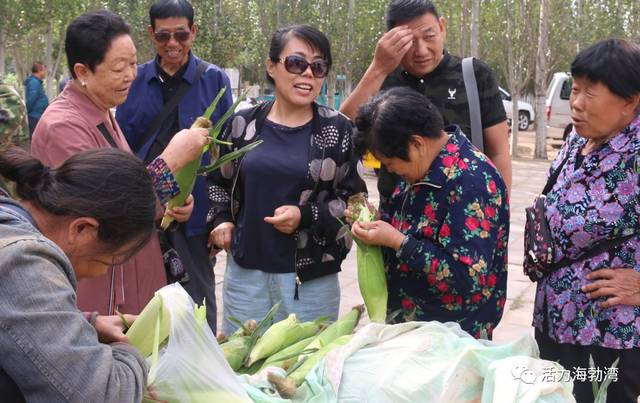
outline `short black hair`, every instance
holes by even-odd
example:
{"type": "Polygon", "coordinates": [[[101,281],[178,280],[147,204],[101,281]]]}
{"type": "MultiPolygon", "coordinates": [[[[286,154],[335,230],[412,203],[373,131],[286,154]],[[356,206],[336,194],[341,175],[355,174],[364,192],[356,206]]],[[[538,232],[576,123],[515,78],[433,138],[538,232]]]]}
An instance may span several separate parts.
{"type": "Polygon", "coordinates": [[[36,73],[40,71],[45,68],[45,65],[40,61],[34,61],[32,65],[31,70],[32,73],[36,73]]]}
{"type": "MultiPolygon", "coordinates": [[[[319,51],[328,64],[330,69],[332,62],[331,49],[329,39],[320,31],[314,27],[307,25],[294,25],[280,28],[272,34],[268,57],[274,62],[278,62],[282,52],[289,40],[293,37],[300,39],[308,44],[313,48],[319,51]]],[[[272,85],[275,84],[273,78],[267,74],[267,79],[272,85]]]]}
{"type": "Polygon", "coordinates": [[[430,0],[391,0],[387,8],[386,17],[387,31],[399,25],[410,21],[427,13],[432,13],[438,20],[439,16],[436,6],[430,0]]]}
{"type": "Polygon", "coordinates": [[[405,161],[409,160],[408,150],[409,140],[412,135],[417,135],[430,138],[439,138],[442,134],[444,127],[443,117],[435,106],[422,94],[408,87],[395,87],[376,96],[360,107],[356,119],[357,128],[355,141],[357,150],[369,149],[374,155],[382,155],[388,158],[399,158],[405,161]]]}
{"type": "Polygon", "coordinates": [[[150,25],[155,29],[155,20],[174,17],[178,18],[183,17],[188,18],[189,28],[193,27],[194,18],[194,11],[190,2],[186,0],[157,0],[152,5],[149,10],[150,25]]]}
{"type": "Polygon", "coordinates": [[[73,20],[67,28],[65,43],[65,50],[70,71],[73,78],[77,78],[73,66],[77,63],[85,64],[92,72],[95,72],[95,67],[102,62],[114,39],[123,35],[130,35],[130,27],[121,16],[107,10],[100,10],[98,11],[85,13],[73,20]]]}
{"type": "Polygon", "coordinates": [[[571,65],[571,76],[580,78],[584,77],[593,82],[602,82],[613,93],[622,98],[627,99],[640,93],[640,46],[628,40],[619,38],[611,38],[599,42],[578,53],[571,65]]]}

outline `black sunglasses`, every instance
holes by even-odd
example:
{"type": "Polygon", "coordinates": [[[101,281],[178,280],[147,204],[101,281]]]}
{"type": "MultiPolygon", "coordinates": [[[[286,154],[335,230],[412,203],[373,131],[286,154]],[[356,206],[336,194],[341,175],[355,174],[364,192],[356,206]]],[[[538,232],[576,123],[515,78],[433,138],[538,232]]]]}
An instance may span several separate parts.
{"type": "Polygon", "coordinates": [[[169,41],[172,37],[179,42],[183,42],[187,41],[190,37],[191,33],[190,31],[179,30],[175,32],[164,31],[160,31],[154,32],[154,37],[156,41],[164,43],[169,41]]]}
{"type": "Polygon", "coordinates": [[[298,55],[291,55],[277,61],[282,62],[285,68],[289,73],[296,74],[303,74],[310,66],[312,74],[316,78],[323,78],[327,76],[329,69],[329,65],[326,60],[316,60],[310,63],[303,57],[298,55]]]}

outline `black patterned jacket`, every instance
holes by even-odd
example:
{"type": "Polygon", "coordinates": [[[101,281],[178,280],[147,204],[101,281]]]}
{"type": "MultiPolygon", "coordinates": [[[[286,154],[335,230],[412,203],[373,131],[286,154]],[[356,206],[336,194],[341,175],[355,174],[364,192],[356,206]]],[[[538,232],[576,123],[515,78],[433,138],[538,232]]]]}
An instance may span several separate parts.
{"type": "MultiPolygon", "coordinates": [[[[351,121],[339,112],[314,103],[310,153],[307,176],[298,203],[301,213],[300,225],[294,236],[297,242],[295,265],[290,271],[295,271],[298,283],[341,271],[340,266],[351,246],[351,238],[345,237],[337,218],[342,218],[348,197],[359,192],[366,192],[362,165],[353,151],[351,121]]],[[[235,222],[243,203],[243,187],[239,173],[242,168],[242,158],[225,165],[210,176],[211,180],[209,191],[210,210],[207,219],[210,230],[224,222],[235,222]]],[[[260,133],[265,119],[273,104],[269,102],[246,110],[238,111],[231,119],[221,139],[232,143],[232,146],[220,145],[221,156],[260,139],[260,133]]],[[[238,242],[232,242],[232,252],[235,256],[234,246],[238,242]]],[[[243,234],[235,232],[234,239],[243,234]]]]}

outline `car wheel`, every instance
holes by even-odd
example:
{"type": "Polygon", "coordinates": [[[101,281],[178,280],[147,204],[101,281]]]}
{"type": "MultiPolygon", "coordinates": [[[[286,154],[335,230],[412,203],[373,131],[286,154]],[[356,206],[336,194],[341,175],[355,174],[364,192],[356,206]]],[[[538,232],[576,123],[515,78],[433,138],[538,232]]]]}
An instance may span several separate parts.
{"type": "Polygon", "coordinates": [[[530,122],[529,118],[529,114],[526,112],[519,112],[518,117],[518,126],[519,130],[523,130],[523,131],[528,129],[530,122]]]}

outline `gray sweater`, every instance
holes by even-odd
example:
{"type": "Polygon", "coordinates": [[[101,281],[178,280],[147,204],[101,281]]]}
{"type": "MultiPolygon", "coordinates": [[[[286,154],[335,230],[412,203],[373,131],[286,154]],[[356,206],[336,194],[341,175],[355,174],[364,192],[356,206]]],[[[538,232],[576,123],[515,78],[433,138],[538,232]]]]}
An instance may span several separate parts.
{"type": "Polygon", "coordinates": [[[146,381],[146,363],[134,347],[122,343],[100,344],[95,330],[76,306],[76,279],[70,262],[61,249],[38,231],[28,213],[13,201],[0,197],[0,395],[3,401],[54,402],[141,402],[146,381]]]}

